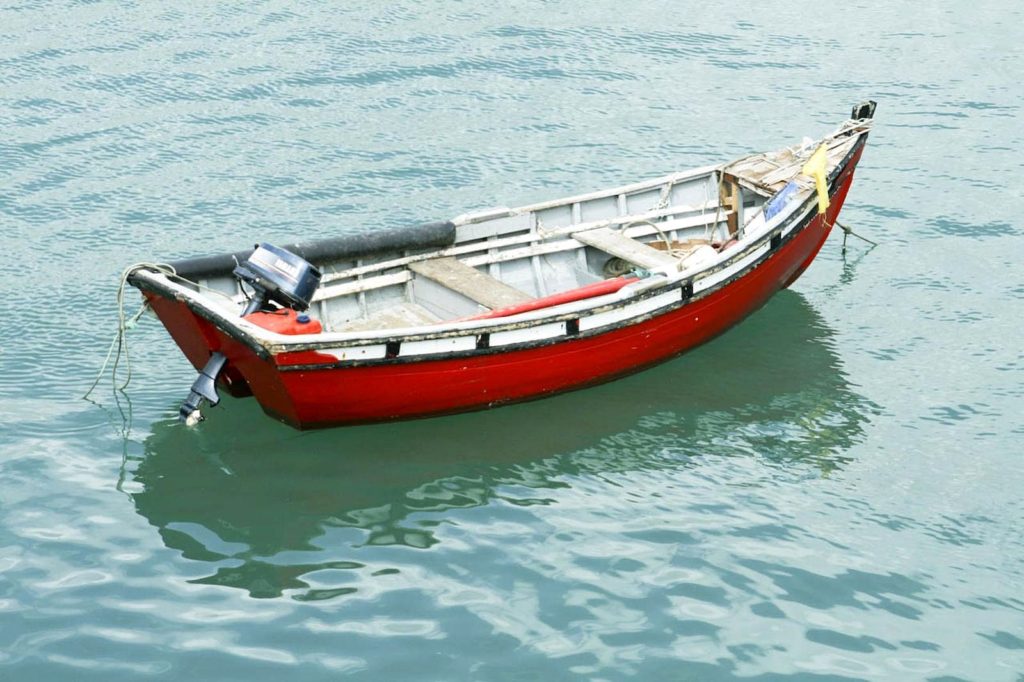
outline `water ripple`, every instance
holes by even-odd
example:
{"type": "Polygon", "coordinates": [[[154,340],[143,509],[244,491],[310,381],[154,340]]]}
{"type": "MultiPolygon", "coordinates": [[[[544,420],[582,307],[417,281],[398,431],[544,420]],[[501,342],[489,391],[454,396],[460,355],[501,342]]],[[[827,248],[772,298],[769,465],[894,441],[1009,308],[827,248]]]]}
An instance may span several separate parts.
{"type": "Polygon", "coordinates": [[[1019,445],[1024,359],[1015,343],[1024,289],[1016,278],[1019,222],[1005,181],[1019,166],[1018,10],[842,7],[817,19],[799,7],[615,8],[583,3],[463,7],[431,3],[349,7],[274,1],[206,6],[22,2],[4,9],[0,45],[0,163],[6,321],[0,328],[0,676],[24,679],[246,678],[473,679],[1012,679],[1024,666],[1019,445]],[[880,113],[843,218],[881,246],[828,244],[796,286],[714,343],[658,369],[598,389],[481,414],[375,427],[298,434],[267,420],[253,402],[228,399],[212,420],[189,432],[176,425],[176,408],[195,372],[151,318],[131,331],[133,383],[126,397],[101,382],[95,405],[77,399],[92,382],[114,330],[116,278],[126,263],[238,248],[257,239],[344,234],[445,218],[476,207],[541,200],[716,161],[823,133],[865,95],[880,100],[880,113]]]}

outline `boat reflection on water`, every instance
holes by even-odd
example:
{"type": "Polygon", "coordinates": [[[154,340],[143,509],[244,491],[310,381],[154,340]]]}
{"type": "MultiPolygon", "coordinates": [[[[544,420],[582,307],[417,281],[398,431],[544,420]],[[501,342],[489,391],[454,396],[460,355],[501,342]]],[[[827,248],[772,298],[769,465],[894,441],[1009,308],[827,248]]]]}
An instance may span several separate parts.
{"type": "Polygon", "coordinates": [[[155,424],[132,476],[144,490],[132,495],[137,511],[158,528],[166,545],[192,559],[217,563],[216,573],[193,582],[236,586],[257,597],[274,597],[292,589],[294,598],[321,598],[300,577],[320,569],[352,567],[322,545],[329,528],[343,528],[357,534],[347,546],[392,545],[425,548],[439,542],[433,531],[449,510],[485,504],[514,486],[544,499],[544,490],[571,485],[572,477],[656,468],[699,466],[701,455],[752,455],[788,465],[813,466],[825,474],[843,463],[846,450],[861,437],[863,425],[874,408],[847,385],[826,324],[799,294],[785,290],[754,316],[716,341],[673,361],[617,382],[536,402],[445,418],[300,433],[264,418],[253,401],[230,400],[198,429],[187,429],[174,420],[155,424]]]}

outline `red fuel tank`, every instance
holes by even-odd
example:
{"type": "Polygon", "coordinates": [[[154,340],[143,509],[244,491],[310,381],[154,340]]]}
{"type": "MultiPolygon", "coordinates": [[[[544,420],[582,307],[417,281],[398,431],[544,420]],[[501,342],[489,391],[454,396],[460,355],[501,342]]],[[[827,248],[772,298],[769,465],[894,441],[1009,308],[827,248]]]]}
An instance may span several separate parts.
{"type": "Polygon", "coordinates": [[[292,335],[315,334],[321,333],[323,329],[320,321],[312,318],[304,313],[298,313],[291,309],[283,309],[272,312],[257,312],[247,315],[244,319],[265,329],[281,334],[292,335]]]}

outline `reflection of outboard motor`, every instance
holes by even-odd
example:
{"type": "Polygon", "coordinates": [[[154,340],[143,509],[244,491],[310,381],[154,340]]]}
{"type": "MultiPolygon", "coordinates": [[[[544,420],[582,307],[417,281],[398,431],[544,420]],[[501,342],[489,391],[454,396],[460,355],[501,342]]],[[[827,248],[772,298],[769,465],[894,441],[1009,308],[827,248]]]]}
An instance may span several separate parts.
{"type": "MultiPolygon", "coordinates": [[[[242,313],[242,317],[268,307],[269,302],[273,301],[285,307],[300,311],[308,309],[311,299],[321,280],[321,271],[289,251],[264,243],[259,245],[250,257],[234,269],[233,273],[238,280],[253,289],[253,294],[242,313]]],[[[199,409],[204,399],[214,406],[220,401],[216,389],[216,380],[226,363],[226,358],[219,350],[212,355],[193,384],[189,395],[179,410],[180,418],[188,424],[194,424],[202,419],[199,409]]]]}

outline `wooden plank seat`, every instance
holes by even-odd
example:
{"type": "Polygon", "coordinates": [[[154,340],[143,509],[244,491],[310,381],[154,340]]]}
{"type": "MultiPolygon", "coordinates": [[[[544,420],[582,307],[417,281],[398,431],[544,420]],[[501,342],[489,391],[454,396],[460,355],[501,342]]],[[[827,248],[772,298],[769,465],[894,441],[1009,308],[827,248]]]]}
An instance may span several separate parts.
{"type": "Polygon", "coordinates": [[[633,264],[649,270],[655,270],[667,267],[675,267],[678,263],[678,259],[669,254],[637,241],[609,228],[602,228],[573,233],[572,237],[580,242],[598,249],[633,264]]]}
{"type": "Polygon", "coordinates": [[[408,268],[420,276],[431,280],[476,302],[485,307],[493,310],[531,301],[533,297],[451,257],[444,257],[411,263],[408,268]]]}

